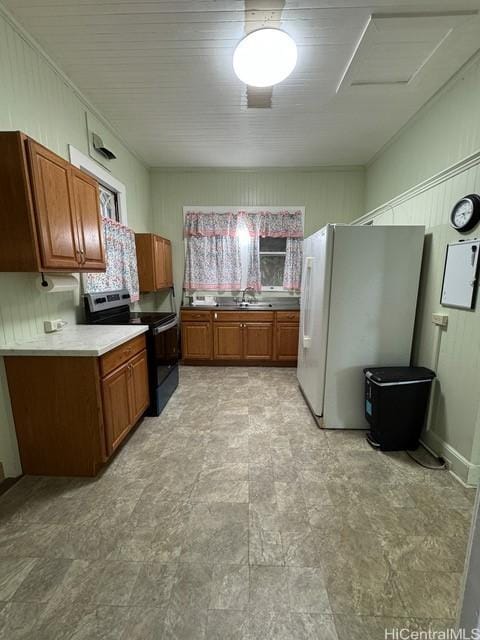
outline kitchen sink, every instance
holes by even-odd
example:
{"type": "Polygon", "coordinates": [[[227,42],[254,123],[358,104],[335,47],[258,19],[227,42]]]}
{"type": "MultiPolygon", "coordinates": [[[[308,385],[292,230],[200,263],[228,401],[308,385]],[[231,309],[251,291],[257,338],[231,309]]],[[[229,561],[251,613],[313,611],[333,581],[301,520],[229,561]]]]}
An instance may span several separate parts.
{"type": "Polygon", "coordinates": [[[243,302],[237,298],[223,296],[217,298],[216,305],[218,308],[229,309],[262,310],[263,309],[267,310],[271,309],[274,310],[277,308],[282,309],[289,308],[287,309],[298,310],[299,308],[299,304],[297,299],[281,298],[268,298],[261,300],[251,300],[243,302]]]}
{"type": "Polygon", "coordinates": [[[235,304],[240,308],[273,308],[274,305],[272,303],[268,303],[264,302],[255,301],[253,302],[239,302],[235,304]]]}

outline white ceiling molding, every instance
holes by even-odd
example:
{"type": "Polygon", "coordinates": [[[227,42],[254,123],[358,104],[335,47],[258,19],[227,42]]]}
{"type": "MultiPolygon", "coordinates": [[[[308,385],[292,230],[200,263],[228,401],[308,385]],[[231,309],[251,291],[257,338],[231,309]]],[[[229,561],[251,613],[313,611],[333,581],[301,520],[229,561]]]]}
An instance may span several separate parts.
{"type": "MultiPolygon", "coordinates": [[[[478,17],[478,11],[451,11],[440,13],[415,13],[371,14],[337,89],[337,93],[353,89],[382,89],[411,90],[424,80],[426,75],[433,74],[438,75],[445,63],[457,58],[460,65],[478,49],[478,43],[456,38],[456,30],[474,17],[478,17]]],[[[442,80],[448,80],[449,75],[442,80]]]]}

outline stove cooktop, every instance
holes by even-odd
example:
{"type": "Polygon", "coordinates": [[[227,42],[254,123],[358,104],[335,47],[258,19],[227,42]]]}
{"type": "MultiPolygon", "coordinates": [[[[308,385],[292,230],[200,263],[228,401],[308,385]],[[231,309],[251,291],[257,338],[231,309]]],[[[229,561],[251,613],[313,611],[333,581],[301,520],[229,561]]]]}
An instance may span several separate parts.
{"type": "Polygon", "coordinates": [[[168,323],[172,321],[176,318],[176,314],[172,312],[131,312],[130,317],[129,324],[145,324],[151,327],[155,327],[163,325],[168,323]]]}

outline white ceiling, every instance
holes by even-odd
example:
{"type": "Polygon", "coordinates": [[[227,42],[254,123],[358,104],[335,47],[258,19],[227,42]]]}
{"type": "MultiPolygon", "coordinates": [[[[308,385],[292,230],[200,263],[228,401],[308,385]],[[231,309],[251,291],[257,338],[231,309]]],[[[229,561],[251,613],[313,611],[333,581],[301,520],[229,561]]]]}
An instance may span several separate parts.
{"type": "MultiPolygon", "coordinates": [[[[243,0],[5,0],[6,6],[134,149],[150,166],[193,166],[252,167],[341,165],[366,163],[417,110],[474,54],[480,44],[480,17],[476,15],[435,16],[425,14],[480,10],[480,0],[286,0],[281,26],[294,37],[299,47],[298,65],[291,77],[273,89],[273,109],[246,110],[246,88],[234,75],[231,64],[233,49],[245,30],[245,4],[243,0]]],[[[258,0],[253,22],[264,16],[261,10],[275,7],[275,0],[258,0]]]]}

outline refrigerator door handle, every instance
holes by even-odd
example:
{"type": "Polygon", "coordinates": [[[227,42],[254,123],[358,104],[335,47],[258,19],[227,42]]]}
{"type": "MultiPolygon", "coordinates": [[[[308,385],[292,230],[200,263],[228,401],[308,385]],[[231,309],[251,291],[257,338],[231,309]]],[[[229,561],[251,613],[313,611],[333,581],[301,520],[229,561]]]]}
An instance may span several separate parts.
{"type": "Polygon", "coordinates": [[[305,266],[306,271],[305,278],[305,289],[304,291],[305,301],[303,317],[302,340],[303,348],[306,349],[310,348],[312,340],[310,333],[311,324],[310,319],[312,313],[311,306],[311,285],[312,271],[314,259],[313,257],[306,257],[305,266]]]}

